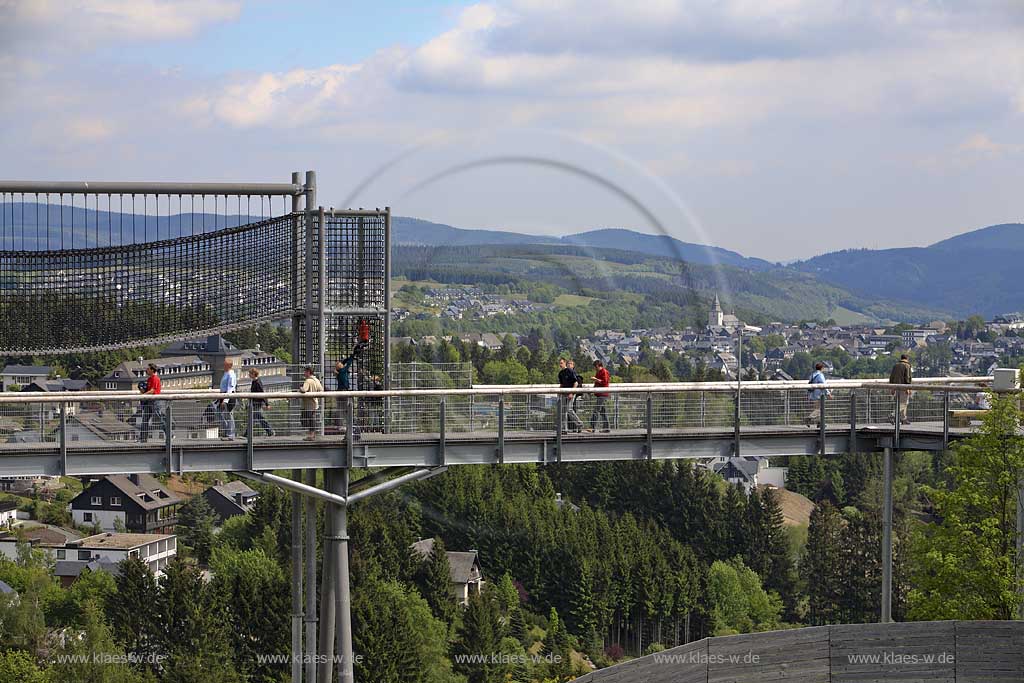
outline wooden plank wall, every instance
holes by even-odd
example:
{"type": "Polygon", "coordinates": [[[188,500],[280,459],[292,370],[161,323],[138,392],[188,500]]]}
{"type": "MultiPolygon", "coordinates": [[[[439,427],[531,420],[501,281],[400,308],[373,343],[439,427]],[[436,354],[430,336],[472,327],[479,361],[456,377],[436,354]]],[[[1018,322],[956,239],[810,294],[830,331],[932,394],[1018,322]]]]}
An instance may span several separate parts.
{"type": "Polygon", "coordinates": [[[705,639],[585,675],[577,680],[583,683],[753,683],[781,681],[799,683],[1024,683],[1024,621],[982,622],[948,621],[877,624],[836,625],[705,639]]]}

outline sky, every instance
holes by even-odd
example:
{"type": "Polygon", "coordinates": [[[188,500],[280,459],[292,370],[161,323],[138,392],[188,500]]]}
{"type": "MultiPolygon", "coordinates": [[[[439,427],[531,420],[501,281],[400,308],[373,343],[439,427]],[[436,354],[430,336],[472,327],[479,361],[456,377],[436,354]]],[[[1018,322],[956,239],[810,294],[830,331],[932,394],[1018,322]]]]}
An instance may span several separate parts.
{"type": "Polygon", "coordinates": [[[781,262],[839,249],[924,245],[986,225],[1024,220],[1024,0],[500,0],[495,2],[270,0],[0,0],[0,178],[53,180],[288,181],[293,170],[316,169],[320,204],[339,207],[391,206],[395,213],[467,227],[562,235],[601,227],[625,227],[723,247],[781,262]]]}

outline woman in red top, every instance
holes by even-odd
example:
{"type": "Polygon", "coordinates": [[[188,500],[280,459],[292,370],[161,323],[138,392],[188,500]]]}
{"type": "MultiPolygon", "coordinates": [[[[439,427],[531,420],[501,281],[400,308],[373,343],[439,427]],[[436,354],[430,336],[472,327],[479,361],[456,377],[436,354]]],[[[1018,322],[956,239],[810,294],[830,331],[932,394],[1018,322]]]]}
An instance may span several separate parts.
{"type": "MultiPolygon", "coordinates": [[[[150,421],[155,417],[159,418],[166,436],[167,425],[163,424],[162,411],[157,404],[162,403],[154,400],[142,401],[142,412],[140,441],[144,443],[148,441],[150,421]]],[[[147,377],[144,394],[150,394],[157,395],[161,393],[161,380],[158,374],[158,368],[154,363],[150,363],[146,369],[147,377]]]]}
{"type": "MultiPolygon", "coordinates": [[[[610,425],[607,413],[607,401],[610,395],[609,393],[595,393],[595,406],[591,415],[590,426],[589,432],[595,431],[599,417],[603,422],[603,427],[601,431],[606,433],[610,431],[610,425]]],[[[595,374],[592,378],[595,388],[610,387],[610,374],[599,359],[594,361],[595,374]]]]}

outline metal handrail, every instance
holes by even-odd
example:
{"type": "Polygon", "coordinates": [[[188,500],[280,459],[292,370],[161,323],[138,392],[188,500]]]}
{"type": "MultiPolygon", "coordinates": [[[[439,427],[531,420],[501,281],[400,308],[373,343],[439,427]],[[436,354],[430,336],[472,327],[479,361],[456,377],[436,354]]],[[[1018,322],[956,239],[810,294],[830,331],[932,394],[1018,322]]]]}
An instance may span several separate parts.
{"type": "Polygon", "coordinates": [[[307,189],[305,185],[292,183],[222,183],[127,182],[53,181],[16,181],[0,180],[0,192],[22,194],[156,194],[195,196],[234,195],[255,195],[296,196],[304,194],[307,189]]]}
{"type": "MultiPolygon", "coordinates": [[[[151,394],[139,394],[126,391],[90,392],[48,392],[44,394],[19,392],[8,395],[0,392],[0,404],[80,402],[93,401],[152,401],[219,400],[227,398],[272,400],[351,397],[355,398],[475,396],[514,395],[558,395],[607,393],[616,394],[734,392],[738,386],[736,382],[705,383],[617,384],[606,387],[563,388],[545,385],[509,385],[452,389],[394,389],[378,391],[268,392],[260,393],[236,392],[229,395],[213,390],[151,394]]],[[[989,378],[971,378],[974,386],[959,384],[960,378],[950,378],[957,382],[933,384],[914,383],[909,385],[895,384],[877,380],[843,381],[812,385],[805,382],[744,382],[744,391],[762,391],[848,389],[900,390],[969,393],[984,393],[990,391],[990,387],[977,385],[986,382],[989,378]]],[[[933,381],[943,378],[927,378],[933,381]]]]}

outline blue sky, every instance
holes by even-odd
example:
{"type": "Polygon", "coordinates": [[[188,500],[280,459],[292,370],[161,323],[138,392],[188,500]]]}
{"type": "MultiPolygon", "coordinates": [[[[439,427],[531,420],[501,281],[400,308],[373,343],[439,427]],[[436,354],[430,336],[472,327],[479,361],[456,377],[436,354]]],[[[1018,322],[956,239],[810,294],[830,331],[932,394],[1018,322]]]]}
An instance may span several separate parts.
{"type": "Polygon", "coordinates": [[[626,227],[651,232],[661,226],[678,239],[711,243],[763,258],[786,260],[847,247],[923,245],[988,224],[1024,220],[1021,186],[1024,149],[1024,3],[1015,0],[763,0],[495,0],[491,2],[271,2],[263,0],[0,0],[0,176],[19,179],[286,180],[292,170],[317,169],[324,205],[391,205],[396,212],[463,226],[561,234],[602,227],[626,227]],[[651,208],[654,224],[635,208],[635,201],[651,208]]]}

